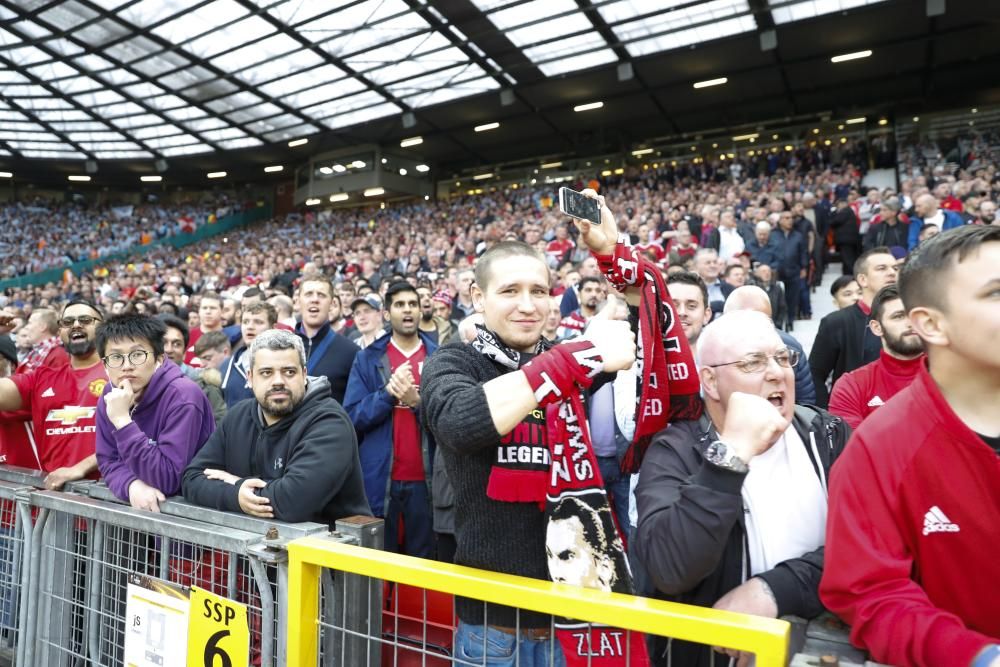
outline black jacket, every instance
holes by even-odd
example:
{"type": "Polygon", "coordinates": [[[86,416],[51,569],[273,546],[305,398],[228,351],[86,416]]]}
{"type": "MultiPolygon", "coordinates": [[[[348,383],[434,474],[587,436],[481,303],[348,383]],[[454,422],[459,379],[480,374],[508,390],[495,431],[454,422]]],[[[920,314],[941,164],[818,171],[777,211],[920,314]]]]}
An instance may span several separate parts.
{"type": "Polygon", "coordinates": [[[245,400],[231,408],[222,423],[197,454],[183,473],[182,491],[186,500],[195,504],[225,511],[242,512],[237,498],[243,479],[257,477],[268,483],[266,487],[257,491],[257,495],[269,498],[276,519],[289,522],[315,521],[332,525],[337,519],[357,515],[371,515],[365,494],[354,429],[344,409],[329,396],[329,384],[325,377],[310,377],[304,398],[289,415],[270,426],[265,426],[257,400],[245,400]],[[242,478],[233,485],[206,478],[202,472],[207,468],[221,469],[242,478]]]}
{"type": "Polygon", "coordinates": [[[359,350],[358,346],[352,342],[345,336],[333,331],[327,322],[320,329],[314,337],[310,338],[305,334],[303,326],[299,324],[296,328],[296,332],[302,340],[310,363],[309,374],[313,376],[325,376],[329,381],[332,396],[338,403],[343,404],[346,391],[347,382],[355,357],[359,350]],[[324,351],[321,359],[313,365],[312,355],[314,350],[327,335],[333,335],[333,339],[324,351]]]}
{"type": "Polygon", "coordinates": [[[869,318],[856,304],[829,314],[822,319],[809,356],[809,362],[817,395],[817,405],[825,408],[830,400],[826,381],[832,376],[830,387],[845,373],[854,370],[879,358],[881,349],[881,340],[871,332],[868,326],[869,318]]]}
{"type": "Polygon", "coordinates": [[[898,246],[904,248],[908,248],[909,226],[908,222],[897,221],[895,225],[888,225],[884,221],[870,226],[863,239],[863,250],[866,251],[872,248],[882,246],[889,247],[898,246]]]}
{"type": "MultiPolygon", "coordinates": [[[[636,497],[639,517],[632,548],[657,589],[653,596],[708,608],[749,578],[750,567],[745,542],[744,508],[741,491],[745,475],[721,469],[704,461],[703,452],[718,437],[707,416],[698,421],[675,422],[655,437],[643,461],[636,497]]],[[[776,597],[779,616],[794,615],[812,619],[823,611],[818,592],[823,565],[823,547],[757,575],[767,583],[776,597]]],[[[851,429],[839,418],[811,406],[796,406],[793,424],[817,473],[827,480],[830,468],[847,443],[851,429]],[[810,444],[814,438],[815,452],[810,444]]],[[[701,667],[728,665],[727,659],[703,645],[657,638],[653,658],[655,664],[701,667]]]]}
{"type": "Polygon", "coordinates": [[[829,222],[830,226],[833,230],[834,243],[839,246],[842,245],[860,245],[861,239],[860,230],[857,218],[853,210],[849,206],[844,208],[834,211],[829,222]]]}

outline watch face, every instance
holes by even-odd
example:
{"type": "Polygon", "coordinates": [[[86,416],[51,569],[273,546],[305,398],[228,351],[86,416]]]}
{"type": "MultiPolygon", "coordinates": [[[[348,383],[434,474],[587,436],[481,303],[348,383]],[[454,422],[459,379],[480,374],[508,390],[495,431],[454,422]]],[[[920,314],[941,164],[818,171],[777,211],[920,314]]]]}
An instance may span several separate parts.
{"type": "Polygon", "coordinates": [[[705,456],[707,460],[717,465],[724,464],[728,451],[727,445],[719,441],[716,441],[711,443],[706,450],[705,456]]]}

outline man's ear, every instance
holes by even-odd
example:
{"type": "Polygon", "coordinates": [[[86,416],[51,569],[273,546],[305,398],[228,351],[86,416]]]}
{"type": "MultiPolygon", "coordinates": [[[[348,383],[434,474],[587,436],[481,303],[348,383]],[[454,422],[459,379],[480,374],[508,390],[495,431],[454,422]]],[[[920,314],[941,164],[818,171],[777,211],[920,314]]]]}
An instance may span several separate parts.
{"type": "Polygon", "coordinates": [[[470,287],[470,293],[475,311],[479,313],[484,313],[484,307],[485,295],[478,285],[479,284],[474,283],[470,287]]]}
{"type": "Polygon", "coordinates": [[[926,345],[947,346],[950,342],[948,321],[943,312],[937,309],[928,307],[915,307],[909,313],[909,319],[915,331],[926,345]]]}
{"type": "Polygon", "coordinates": [[[705,396],[709,397],[717,401],[721,401],[720,393],[718,389],[717,376],[715,370],[706,366],[702,366],[699,371],[702,389],[705,396]]]}
{"type": "Polygon", "coordinates": [[[871,319],[869,322],[868,327],[873,334],[880,338],[884,335],[883,329],[880,323],[875,319],[871,319]]]}

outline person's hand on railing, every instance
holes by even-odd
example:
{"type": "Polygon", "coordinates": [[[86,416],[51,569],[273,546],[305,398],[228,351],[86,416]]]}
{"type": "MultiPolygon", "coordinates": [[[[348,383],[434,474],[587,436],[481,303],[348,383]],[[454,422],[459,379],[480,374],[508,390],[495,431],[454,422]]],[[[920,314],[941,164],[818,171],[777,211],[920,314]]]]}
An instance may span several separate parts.
{"type": "Polygon", "coordinates": [[[228,484],[234,485],[240,478],[236,475],[227,472],[227,471],[216,469],[205,469],[203,473],[208,479],[222,481],[228,484]]]}
{"type": "Polygon", "coordinates": [[[165,495],[159,490],[136,478],[128,487],[128,492],[130,505],[135,508],[159,513],[159,503],[166,501],[165,495]]]}
{"type": "MultiPolygon", "coordinates": [[[[771,618],[777,618],[778,610],[776,601],[770,587],[761,578],[753,577],[743,584],[731,590],[716,602],[713,608],[723,610],[771,618]]],[[[716,651],[736,659],[735,667],[746,667],[750,665],[753,654],[747,652],[719,647],[713,647],[716,651]]]]}
{"type": "Polygon", "coordinates": [[[259,478],[251,478],[245,480],[241,486],[238,495],[240,507],[244,513],[260,518],[273,518],[274,515],[268,498],[256,495],[255,489],[265,488],[268,484],[259,478]]]}

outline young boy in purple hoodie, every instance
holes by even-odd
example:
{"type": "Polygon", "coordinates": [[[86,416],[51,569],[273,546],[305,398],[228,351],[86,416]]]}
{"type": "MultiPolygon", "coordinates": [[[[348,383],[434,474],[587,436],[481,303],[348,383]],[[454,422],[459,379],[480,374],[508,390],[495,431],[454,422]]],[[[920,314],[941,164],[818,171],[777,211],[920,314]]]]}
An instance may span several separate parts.
{"type": "Polygon", "coordinates": [[[98,466],[103,479],[116,496],[137,508],[157,512],[161,501],[180,492],[182,472],[216,428],[211,405],[198,386],[164,355],[165,324],[154,317],[136,314],[122,314],[108,319],[99,326],[96,333],[97,349],[110,380],[97,404],[96,451],[98,466]]]}

